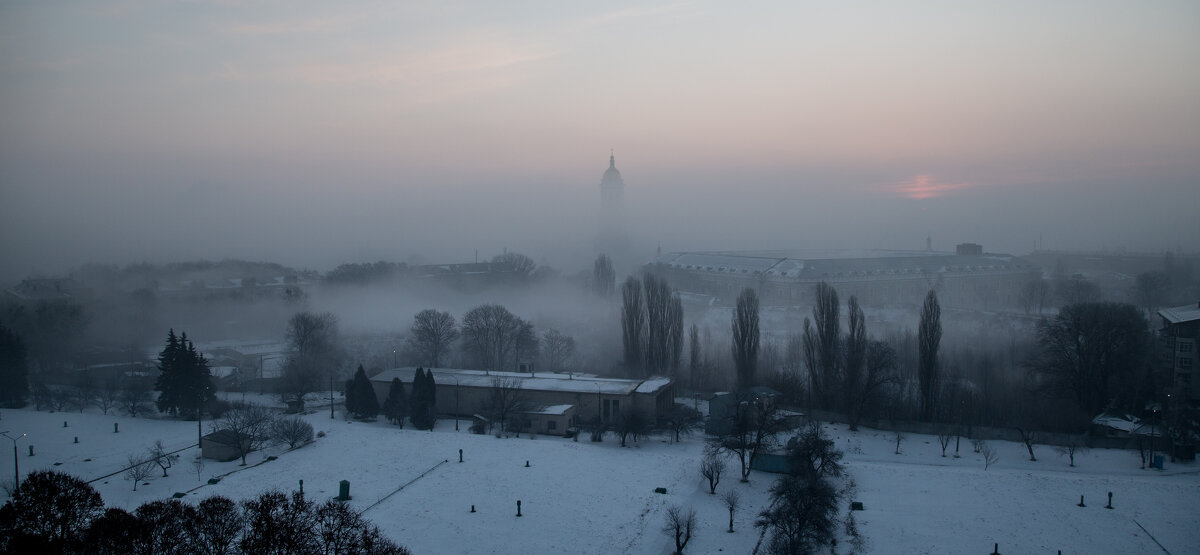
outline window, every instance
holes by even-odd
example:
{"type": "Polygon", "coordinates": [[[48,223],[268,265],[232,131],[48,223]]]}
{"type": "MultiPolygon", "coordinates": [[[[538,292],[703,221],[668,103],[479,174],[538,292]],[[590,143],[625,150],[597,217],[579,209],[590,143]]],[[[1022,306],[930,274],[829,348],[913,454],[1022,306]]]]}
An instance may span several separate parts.
{"type": "Polygon", "coordinates": [[[1193,346],[1194,346],[1192,342],[1187,342],[1181,341],[1178,345],[1178,352],[1183,353],[1188,353],[1193,352],[1193,346]]]}
{"type": "Polygon", "coordinates": [[[548,420],[547,423],[547,430],[550,431],[555,431],[557,428],[557,421],[553,420],[548,420]]]}
{"type": "Polygon", "coordinates": [[[1189,369],[1193,367],[1193,359],[1189,357],[1180,357],[1178,360],[1178,367],[1182,369],[1189,369]]]}

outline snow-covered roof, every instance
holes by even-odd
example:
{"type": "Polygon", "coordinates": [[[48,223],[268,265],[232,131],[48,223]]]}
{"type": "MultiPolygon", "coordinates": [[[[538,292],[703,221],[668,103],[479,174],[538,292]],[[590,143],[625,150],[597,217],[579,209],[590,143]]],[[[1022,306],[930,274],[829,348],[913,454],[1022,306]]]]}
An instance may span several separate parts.
{"type": "Polygon", "coordinates": [[[1103,413],[1092,419],[1092,424],[1126,432],[1129,433],[1138,427],[1139,423],[1138,419],[1132,415],[1124,414],[1119,414],[1103,413]]]}
{"type": "Polygon", "coordinates": [[[1176,324],[1200,320],[1200,303],[1193,303],[1193,304],[1161,309],[1157,313],[1171,324],[1176,324]]]}
{"type": "Polygon", "coordinates": [[[555,405],[543,407],[527,411],[528,414],[559,415],[563,415],[575,406],[571,404],[562,404],[560,405],[555,405]]]}
{"type": "MultiPolygon", "coordinates": [[[[551,391],[585,393],[598,393],[614,395],[628,395],[634,392],[651,393],[659,390],[670,382],[669,378],[651,378],[647,380],[637,380],[613,378],[583,377],[578,375],[547,373],[523,373],[441,368],[432,368],[435,383],[444,385],[456,383],[461,386],[472,387],[492,387],[496,379],[510,378],[519,380],[521,388],[528,391],[551,391]],[[640,389],[641,384],[649,382],[648,389],[640,389]]],[[[389,383],[396,377],[406,384],[411,383],[416,367],[404,367],[384,371],[371,378],[372,382],[389,383]]]]}
{"type": "Polygon", "coordinates": [[[950,252],[873,250],[836,250],[832,251],[760,251],[738,252],[677,252],[661,254],[653,262],[674,270],[745,276],[760,276],[766,279],[869,279],[943,273],[990,273],[1027,272],[1035,269],[1031,264],[1016,257],[1004,254],[959,254],[950,252]]]}

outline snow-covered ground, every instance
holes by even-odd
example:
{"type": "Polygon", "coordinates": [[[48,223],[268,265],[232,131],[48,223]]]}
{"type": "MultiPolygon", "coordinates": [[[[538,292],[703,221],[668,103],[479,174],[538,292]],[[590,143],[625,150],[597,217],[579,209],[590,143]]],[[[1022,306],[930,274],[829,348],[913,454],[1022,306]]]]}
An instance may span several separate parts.
{"type": "MultiPolygon", "coordinates": [[[[697,472],[704,439],[696,435],[676,445],[657,436],[624,449],[611,436],[600,444],[545,436],[501,439],[454,430],[454,420],[440,420],[435,431],[402,430],[383,422],[350,422],[319,412],[304,417],[327,436],[292,452],[276,448],[249,456],[250,466],[206,461],[198,476],[191,463],[198,449],[189,447],[166,479],[158,472],[136,491],[120,474],[93,483],[107,504],[129,508],[182,491],[193,501],[213,494],[246,499],[272,487],[291,492],[302,478],[306,495],[322,500],[336,496],[340,479],[350,481],[352,503],[392,538],[419,553],[669,553],[674,545],[661,530],[665,508],[675,503],[696,508],[701,526],[687,549],[692,553],[750,552],[758,538],[752,519],[765,505],[773,475],[753,472],[750,484],[738,484],[735,461],[718,490],[739,488],[744,499],[732,533],[726,533],[728,515],[718,497],[709,495],[697,472]],[[208,478],[220,476],[219,484],[207,485],[208,478]],[[516,517],[518,499],[523,517],[516,517]]],[[[1189,553],[1200,551],[1200,465],[1168,463],[1165,471],[1142,470],[1136,451],[1096,450],[1077,455],[1074,469],[1048,446],[1037,447],[1038,462],[1030,462],[1022,444],[993,442],[1001,458],[985,472],[982,459],[964,439],[959,458],[942,458],[936,437],[908,435],[896,456],[892,433],[868,430],[851,433],[842,426],[825,427],[846,455],[847,466],[857,486],[851,500],[863,501],[866,510],[855,514],[871,553],[988,553],[997,542],[1002,553],[1117,553],[1154,552],[1189,553]],[[1107,491],[1113,491],[1114,510],[1104,509],[1107,491]],[[1086,507],[1078,507],[1079,495],[1086,495],[1086,507]]],[[[92,480],[122,468],[129,454],[141,452],[161,438],[169,448],[195,444],[197,423],[106,415],[5,410],[0,415],[0,430],[29,434],[18,443],[21,472],[52,468],[92,480]]],[[[12,479],[11,457],[0,455],[0,478],[12,479]]],[[[9,442],[0,442],[0,453],[8,452],[9,442]]]]}

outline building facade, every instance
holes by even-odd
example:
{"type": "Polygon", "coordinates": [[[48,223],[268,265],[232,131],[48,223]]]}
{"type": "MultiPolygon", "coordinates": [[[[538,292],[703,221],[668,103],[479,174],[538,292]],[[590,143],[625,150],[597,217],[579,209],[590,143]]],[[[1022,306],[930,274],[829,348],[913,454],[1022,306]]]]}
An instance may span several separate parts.
{"type": "Polygon", "coordinates": [[[732,302],[744,287],[755,288],[766,302],[787,305],[811,304],[816,284],[823,281],[835,287],[841,296],[855,295],[863,305],[919,304],[930,289],[936,290],[943,306],[998,308],[1018,306],[1021,287],[1042,275],[1040,268],[1018,257],[1006,254],[983,253],[981,245],[964,243],[954,252],[862,250],[793,252],[674,252],[660,255],[646,268],[667,278],[673,286],[683,291],[707,294],[732,302]]]}
{"type": "Polygon", "coordinates": [[[1179,395],[1179,401],[1195,403],[1200,401],[1200,388],[1196,381],[1197,349],[1197,339],[1200,334],[1200,303],[1162,309],[1157,312],[1163,323],[1158,332],[1161,368],[1172,385],[1173,395],[1179,395]]]}
{"type": "MultiPolygon", "coordinates": [[[[492,391],[498,387],[518,387],[528,407],[524,412],[535,432],[540,434],[563,435],[569,427],[598,418],[605,422],[611,422],[629,411],[639,411],[653,422],[661,421],[674,406],[674,385],[669,378],[627,379],[589,377],[569,374],[497,372],[493,371],[434,368],[432,372],[436,386],[437,413],[465,418],[488,412],[492,391]]],[[[370,379],[380,405],[386,400],[392,380],[398,377],[410,393],[416,367],[403,367],[384,371],[370,379]]]]}

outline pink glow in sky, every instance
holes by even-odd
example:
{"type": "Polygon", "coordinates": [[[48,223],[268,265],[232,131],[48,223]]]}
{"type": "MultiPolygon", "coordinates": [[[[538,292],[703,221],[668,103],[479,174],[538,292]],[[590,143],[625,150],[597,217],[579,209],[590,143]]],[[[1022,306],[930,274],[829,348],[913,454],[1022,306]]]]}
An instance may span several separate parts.
{"type": "Polygon", "coordinates": [[[969,188],[970,184],[962,183],[945,183],[935,182],[931,176],[923,174],[915,176],[910,180],[896,186],[894,190],[898,193],[908,198],[917,200],[940,197],[953,192],[969,188]]]}

